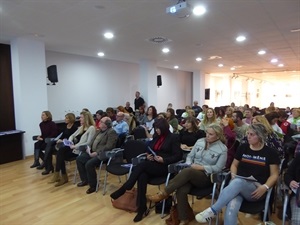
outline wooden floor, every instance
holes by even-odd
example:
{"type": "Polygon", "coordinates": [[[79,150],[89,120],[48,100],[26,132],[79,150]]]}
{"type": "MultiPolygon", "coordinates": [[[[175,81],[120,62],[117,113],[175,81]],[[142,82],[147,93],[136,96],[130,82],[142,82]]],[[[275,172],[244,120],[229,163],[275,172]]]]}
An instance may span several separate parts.
{"type": "MultiPolygon", "coordinates": [[[[67,166],[70,182],[60,187],[56,187],[52,184],[47,183],[50,176],[42,176],[40,170],[32,169],[29,168],[33,160],[31,158],[11,163],[0,165],[0,225],[70,225],[100,225],[102,224],[123,225],[133,224],[133,219],[135,214],[116,209],[111,206],[111,202],[109,194],[119,186],[118,179],[114,176],[110,175],[108,180],[109,184],[107,188],[108,192],[104,197],[102,194],[102,185],[99,192],[88,195],[85,192],[88,187],[77,187],[71,182],[74,175],[75,162],[67,166]]],[[[164,220],[152,210],[149,215],[140,222],[140,225],[165,224],[164,220]]],[[[239,225],[255,225],[261,222],[253,216],[249,217],[244,214],[240,213],[239,218],[239,225]]],[[[192,206],[195,212],[203,210],[209,205],[209,201],[205,199],[203,200],[196,200],[194,205],[192,206]]],[[[157,186],[151,186],[147,189],[149,193],[157,193],[157,186]]],[[[271,219],[275,224],[280,225],[281,221],[274,214],[271,219]]],[[[194,225],[198,224],[195,220],[189,224],[194,225]]]]}

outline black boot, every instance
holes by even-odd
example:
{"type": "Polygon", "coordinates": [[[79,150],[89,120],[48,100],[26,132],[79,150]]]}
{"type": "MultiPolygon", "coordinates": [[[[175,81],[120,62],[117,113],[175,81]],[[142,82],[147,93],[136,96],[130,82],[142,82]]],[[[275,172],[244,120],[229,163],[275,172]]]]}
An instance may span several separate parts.
{"type": "Polygon", "coordinates": [[[36,167],[36,169],[41,170],[45,168],[45,163],[43,161],[41,165],[40,163],[40,165],[36,167]]]}
{"type": "Polygon", "coordinates": [[[115,200],[121,196],[126,192],[126,190],[123,186],[121,187],[116,191],[114,192],[109,196],[114,200],[115,200]]]}
{"type": "Polygon", "coordinates": [[[51,172],[54,173],[54,167],[53,166],[49,168],[46,168],[46,170],[42,172],[42,175],[47,175],[51,172]]]}
{"type": "Polygon", "coordinates": [[[34,168],[40,166],[39,159],[39,154],[40,150],[38,149],[34,149],[34,162],[30,167],[30,168],[34,168]]]}
{"type": "Polygon", "coordinates": [[[138,222],[140,221],[149,214],[149,210],[146,206],[146,208],[138,209],[138,213],[137,214],[133,220],[134,222],[138,222]]]}

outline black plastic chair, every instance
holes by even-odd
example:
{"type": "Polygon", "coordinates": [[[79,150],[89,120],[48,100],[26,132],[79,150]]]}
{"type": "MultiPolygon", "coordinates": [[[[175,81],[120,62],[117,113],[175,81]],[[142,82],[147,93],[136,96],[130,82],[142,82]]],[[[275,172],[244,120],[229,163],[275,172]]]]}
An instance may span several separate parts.
{"type": "Polygon", "coordinates": [[[108,173],[119,176],[126,175],[129,177],[133,166],[132,159],[146,152],[146,146],[144,142],[143,141],[133,140],[128,140],[124,145],[124,149],[115,150],[106,153],[107,155],[108,160],[106,168],[105,176],[104,180],[103,195],[105,195],[106,191],[107,179],[108,173]]]}

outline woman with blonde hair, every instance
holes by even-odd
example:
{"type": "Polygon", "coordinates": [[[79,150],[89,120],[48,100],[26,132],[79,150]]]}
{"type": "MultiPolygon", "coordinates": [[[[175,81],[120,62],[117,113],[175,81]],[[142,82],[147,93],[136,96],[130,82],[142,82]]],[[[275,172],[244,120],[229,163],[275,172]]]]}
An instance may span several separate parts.
{"type": "Polygon", "coordinates": [[[54,172],[53,176],[49,182],[47,183],[52,183],[59,182],[54,186],[60,186],[68,182],[68,177],[66,173],[65,162],[64,164],[65,159],[71,158],[73,157],[77,157],[80,152],[79,151],[80,146],[90,145],[94,136],[96,132],[95,123],[93,118],[90,112],[82,111],[80,114],[80,124],[81,126],[67,139],[73,143],[73,144],[69,146],[66,146],[62,144],[61,145],[57,153],[56,164],[55,172],[54,172]],[[60,170],[62,174],[61,178],[60,176],[60,170]]]}
{"type": "Polygon", "coordinates": [[[210,174],[220,172],[224,168],[227,157],[227,148],[225,144],[225,138],[223,132],[223,128],[217,124],[210,124],[206,130],[206,137],[198,140],[192,149],[192,151],[187,155],[186,162],[190,167],[184,169],[172,179],[163,191],[149,197],[150,200],[154,202],[158,202],[168,197],[172,193],[176,191],[178,215],[180,221],[180,225],[187,225],[190,221],[194,220],[194,214],[188,202],[188,194],[192,188],[196,187],[199,188],[205,188],[211,186],[210,174]]]}
{"type": "Polygon", "coordinates": [[[216,114],[213,108],[208,108],[205,113],[204,117],[200,124],[200,129],[205,131],[208,126],[213,123],[217,123],[216,116],[216,114]]]}

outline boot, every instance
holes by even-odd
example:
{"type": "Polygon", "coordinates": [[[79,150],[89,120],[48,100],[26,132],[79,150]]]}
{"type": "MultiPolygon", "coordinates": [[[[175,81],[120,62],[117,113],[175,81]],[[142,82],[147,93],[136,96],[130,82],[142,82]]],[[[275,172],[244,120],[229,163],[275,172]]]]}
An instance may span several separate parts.
{"type": "Polygon", "coordinates": [[[67,174],[62,174],[62,176],[59,182],[55,184],[55,188],[56,187],[60,186],[68,182],[68,178],[67,174]]]}
{"type": "Polygon", "coordinates": [[[168,198],[169,196],[170,195],[166,193],[165,190],[163,190],[156,194],[151,196],[148,196],[148,199],[153,202],[155,202],[153,203],[159,202],[163,200],[168,198]]]}
{"type": "Polygon", "coordinates": [[[39,155],[40,149],[34,149],[34,162],[30,167],[30,168],[34,168],[40,166],[39,159],[39,155]]]}
{"type": "Polygon", "coordinates": [[[53,183],[61,181],[60,180],[60,176],[59,172],[54,172],[52,177],[51,178],[50,182],[49,180],[48,183],[53,183]]]}
{"type": "Polygon", "coordinates": [[[36,169],[41,170],[45,168],[45,163],[43,161],[41,165],[40,163],[40,165],[36,167],[36,169]]]}
{"type": "Polygon", "coordinates": [[[44,169],[46,170],[42,172],[42,175],[48,175],[50,172],[54,173],[54,167],[53,166],[49,168],[44,169]]]}

